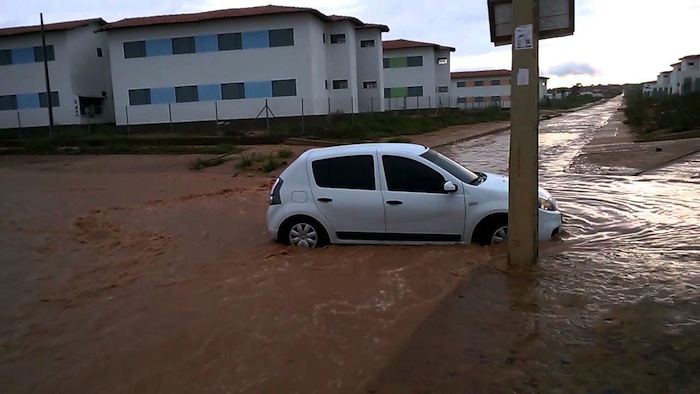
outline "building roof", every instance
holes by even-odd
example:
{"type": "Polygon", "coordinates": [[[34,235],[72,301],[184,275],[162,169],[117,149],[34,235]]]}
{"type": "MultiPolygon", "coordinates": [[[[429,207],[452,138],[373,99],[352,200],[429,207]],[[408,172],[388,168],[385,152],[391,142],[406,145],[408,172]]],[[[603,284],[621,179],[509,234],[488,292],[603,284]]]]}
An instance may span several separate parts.
{"type": "Polygon", "coordinates": [[[358,19],[354,17],[337,15],[331,15],[327,17],[333,21],[349,21],[356,25],[356,29],[369,28],[377,28],[384,32],[389,32],[388,26],[380,24],[364,23],[358,19]]]}
{"type": "Polygon", "coordinates": [[[683,60],[691,58],[695,58],[700,57],[700,54],[696,54],[698,55],[689,55],[679,59],[679,60],[683,60]]]}
{"type": "Polygon", "coordinates": [[[466,78],[492,77],[506,76],[511,77],[511,71],[504,69],[498,69],[496,70],[487,70],[471,71],[451,72],[451,79],[466,78]]]}
{"type": "Polygon", "coordinates": [[[456,48],[431,43],[401,39],[395,40],[387,40],[382,42],[383,46],[383,50],[405,49],[410,48],[415,48],[432,47],[437,50],[448,50],[454,52],[456,48]]]}
{"type": "Polygon", "coordinates": [[[386,29],[387,32],[389,27],[382,25],[368,25],[356,18],[352,17],[331,15],[333,16],[328,16],[313,8],[268,5],[254,7],[225,9],[219,10],[185,14],[177,14],[130,18],[125,19],[104,25],[101,30],[109,30],[156,25],[189,23],[216,20],[275,15],[307,13],[312,15],[320,19],[325,22],[344,21],[349,21],[359,28],[365,28],[376,27],[386,29]]]}
{"type": "MultiPolygon", "coordinates": [[[[44,24],[44,31],[58,31],[71,30],[77,28],[86,26],[92,23],[96,23],[103,26],[107,23],[101,18],[95,18],[91,19],[79,20],[54,23],[44,24]]],[[[42,32],[41,31],[41,25],[34,25],[30,26],[24,26],[4,28],[0,28],[0,36],[10,36],[42,32]]]]}

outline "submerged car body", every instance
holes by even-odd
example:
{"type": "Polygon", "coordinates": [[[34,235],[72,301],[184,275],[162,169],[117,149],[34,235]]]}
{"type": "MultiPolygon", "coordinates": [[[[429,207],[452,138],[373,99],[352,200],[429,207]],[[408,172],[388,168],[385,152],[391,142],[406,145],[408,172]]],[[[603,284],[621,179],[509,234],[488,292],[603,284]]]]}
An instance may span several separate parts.
{"type": "MultiPolygon", "coordinates": [[[[439,153],[423,146],[414,144],[371,143],[348,145],[308,150],[283,171],[272,187],[267,217],[268,228],[273,238],[295,245],[314,247],[329,243],[352,244],[379,243],[462,243],[475,242],[486,244],[502,242],[507,238],[508,178],[502,175],[473,172],[439,153]]],[[[560,230],[561,216],[554,199],[543,189],[539,189],[539,240],[550,239],[560,230]]]]}

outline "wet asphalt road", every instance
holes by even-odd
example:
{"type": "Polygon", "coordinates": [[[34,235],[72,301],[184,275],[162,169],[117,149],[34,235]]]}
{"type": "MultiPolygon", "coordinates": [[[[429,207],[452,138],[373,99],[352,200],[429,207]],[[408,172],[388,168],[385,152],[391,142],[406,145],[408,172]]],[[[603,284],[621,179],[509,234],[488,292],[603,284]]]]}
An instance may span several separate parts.
{"type": "MultiPolygon", "coordinates": [[[[568,164],[619,107],[620,99],[540,123],[540,183],[556,197],[566,217],[564,242],[542,258],[538,267],[527,272],[506,274],[505,266],[491,266],[477,271],[456,289],[414,334],[412,339],[367,388],[369,392],[471,393],[475,392],[700,393],[700,176],[699,155],[639,176],[610,176],[567,172],[568,164]]],[[[502,133],[458,144],[445,152],[473,170],[507,173],[509,133],[502,133]]]]}

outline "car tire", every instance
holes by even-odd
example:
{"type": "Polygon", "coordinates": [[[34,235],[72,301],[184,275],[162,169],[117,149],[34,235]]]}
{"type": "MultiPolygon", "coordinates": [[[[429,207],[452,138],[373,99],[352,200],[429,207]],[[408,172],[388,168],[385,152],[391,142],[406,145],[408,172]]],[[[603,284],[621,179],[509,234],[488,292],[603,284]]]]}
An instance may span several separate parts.
{"type": "Polygon", "coordinates": [[[290,220],[283,228],[280,239],[288,245],[314,248],[323,247],[327,242],[327,235],[325,230],[319,222],[311,218],[305,217],[300,217],[290,220]]]}
{"type": "Polygon", "coordinates": [[[496,244],[501,244],[507,242],[508,228],[508,221],[507,217],[498,217],[491,219],[479,226],[479,230],[477,236],[477,241],[480,245],[484,246],[496,244]]]}

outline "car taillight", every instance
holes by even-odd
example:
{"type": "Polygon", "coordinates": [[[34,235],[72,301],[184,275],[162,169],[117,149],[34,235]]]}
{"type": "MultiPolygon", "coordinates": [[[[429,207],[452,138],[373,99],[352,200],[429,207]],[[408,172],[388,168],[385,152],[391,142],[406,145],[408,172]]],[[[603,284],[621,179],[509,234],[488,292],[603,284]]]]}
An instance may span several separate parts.
{"type": "Polygon", "coordinates": [[[281,204],[281,199],[280,192],[283,181],[281,178],[277,178],[277,179],[273,185],[271,191],[269,198],[269,205],[276,205],[281,204]]]}

